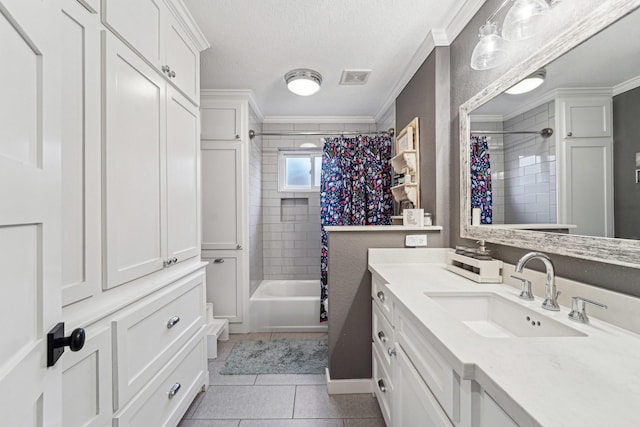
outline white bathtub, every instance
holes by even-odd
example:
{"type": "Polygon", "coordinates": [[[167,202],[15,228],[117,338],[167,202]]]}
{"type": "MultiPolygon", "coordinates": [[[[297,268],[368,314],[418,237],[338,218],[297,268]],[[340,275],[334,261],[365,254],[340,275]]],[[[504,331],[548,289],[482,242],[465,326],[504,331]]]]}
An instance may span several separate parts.
{"type": "Polygon", "coordinates": [[[263,280],[258,286],[249,301],[250,327],[253,332],[327,332],[327,322],[319,322],[320,306],[320,280],[263,280]]]}

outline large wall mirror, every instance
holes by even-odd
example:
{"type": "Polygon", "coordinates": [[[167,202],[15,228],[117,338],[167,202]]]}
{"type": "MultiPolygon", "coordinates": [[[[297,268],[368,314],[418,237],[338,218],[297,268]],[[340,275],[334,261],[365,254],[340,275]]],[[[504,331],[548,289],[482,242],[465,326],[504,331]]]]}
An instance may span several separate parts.
{"type": "Polygon", "coordinates": [[[640,10],[634,1],[618,1],[601,7],[569,31],[560,35],[538,53],[520,64],[460,107],[461,149],[461,237],[550,252],[592,260],[640,268],[640,37],[640,10]],[[534,90],[521,94],[508,94],[516,83],[531,75],[543,75],[545,81],[534,90]]]}

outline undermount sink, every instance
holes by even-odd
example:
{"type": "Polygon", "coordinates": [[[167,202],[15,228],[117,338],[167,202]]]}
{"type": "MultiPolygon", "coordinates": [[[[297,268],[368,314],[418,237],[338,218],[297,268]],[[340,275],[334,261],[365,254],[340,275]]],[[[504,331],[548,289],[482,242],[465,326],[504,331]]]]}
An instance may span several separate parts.
{"type": "Polygon", "coordinates": [[[548,317],[540,314],[522,305],[491,292],[456,293],[450,292],[425,292],[425,295],[441,306],[447,312],[479,335],[492,338],[521,337],[582,337],[587,335],[548,317]]]}

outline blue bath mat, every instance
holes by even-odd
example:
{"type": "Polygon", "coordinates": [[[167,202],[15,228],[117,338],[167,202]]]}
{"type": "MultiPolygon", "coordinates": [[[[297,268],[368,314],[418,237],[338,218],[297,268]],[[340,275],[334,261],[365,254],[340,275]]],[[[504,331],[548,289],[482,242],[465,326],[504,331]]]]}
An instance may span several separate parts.
{"type": "Polygon", "coordinates": [[[228,375],[255,374],[323,374],[328,364],[328,339],[285,339],[261,340],[241,340],[235,345],[219,374],[228,375]]]}

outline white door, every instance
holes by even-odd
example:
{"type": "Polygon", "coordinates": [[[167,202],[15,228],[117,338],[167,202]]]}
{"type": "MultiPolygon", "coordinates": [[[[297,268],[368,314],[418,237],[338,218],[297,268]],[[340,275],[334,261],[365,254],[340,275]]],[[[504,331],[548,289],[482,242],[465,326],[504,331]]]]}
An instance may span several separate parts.
{"type": "Polygon", "coordinates": [[[165,43],[165,51],[166,63],[171,69],[169,73],[165,73],[170,79],[181,90],[194,102],[199,103],[200,101],[198,97],[199,87],[199,52],[191,44],[184,31],[174,19],[170,19],[170,23],[166,26],[165,43]]]}
{"type": "Polygon", "coordinates": [[[199,187],[199,160],[198,109],[174,89],[169,86],[167,94],[167,186],[168,258],[180,261],[199,255],[199,223],[200,217],[198,201],[199,187]]]}
{"type": "Polygon", "coordinates": [[[611,138],[574,138],[562,140],[560,147],[558,165],[559,176],[558,197],[559,222],[567,224],[575,224],[578,228],[571,230],[572,234],[606,237],[614,237],[613,192],[613,142],[611,138]]]}
{"type": "Polygon", "coordinates": [[[47,369],[46,333],[61,320],[60,197],[60,60],[58,28],[60,17],[60,2],[35,0],[0,0],[0,56],[4,65],[0,69],[0,197],[0,312],[6,323],[0,348],[0,390],[4,391],[0,404],[1,424],[8,426],[61,426],[61,364],[47,369]]]}
{"type": "Polygon", "coordinates": [[[62,301],[65,306],[94,295],[100,290],[101,276],[101,205],[101,187],[100,92],[101,88],[100,73],[100,16],[84,3],[80,3],[76,0],[63,0],[61,27],[62,47],[62,132],[62,245],[62,301]]]}
{"type": "Polygon", "coordinates": [[[166,252],[164,245],[166,222],[164,205],[166,163],[164,117],[166,83],[158,73],[113,35],[106,33],[104,48],[105,66],[104,80],[105,90],[103,102],[106,138],[103,146],[105,167],[106,203],[105,215],[107,246],[105,287],[111,288],[163,268],[166,252]]]}
{"type": "Polygon", "coordinates": [[[243,212],[242,208],[243,204],[242,177],[244,172],[242,166],[242,147],[240,142],[223,142],[201,141],[202,183],[202,250],[231,249],[241,249],[243,240],[242,229],[243,212]]]}

